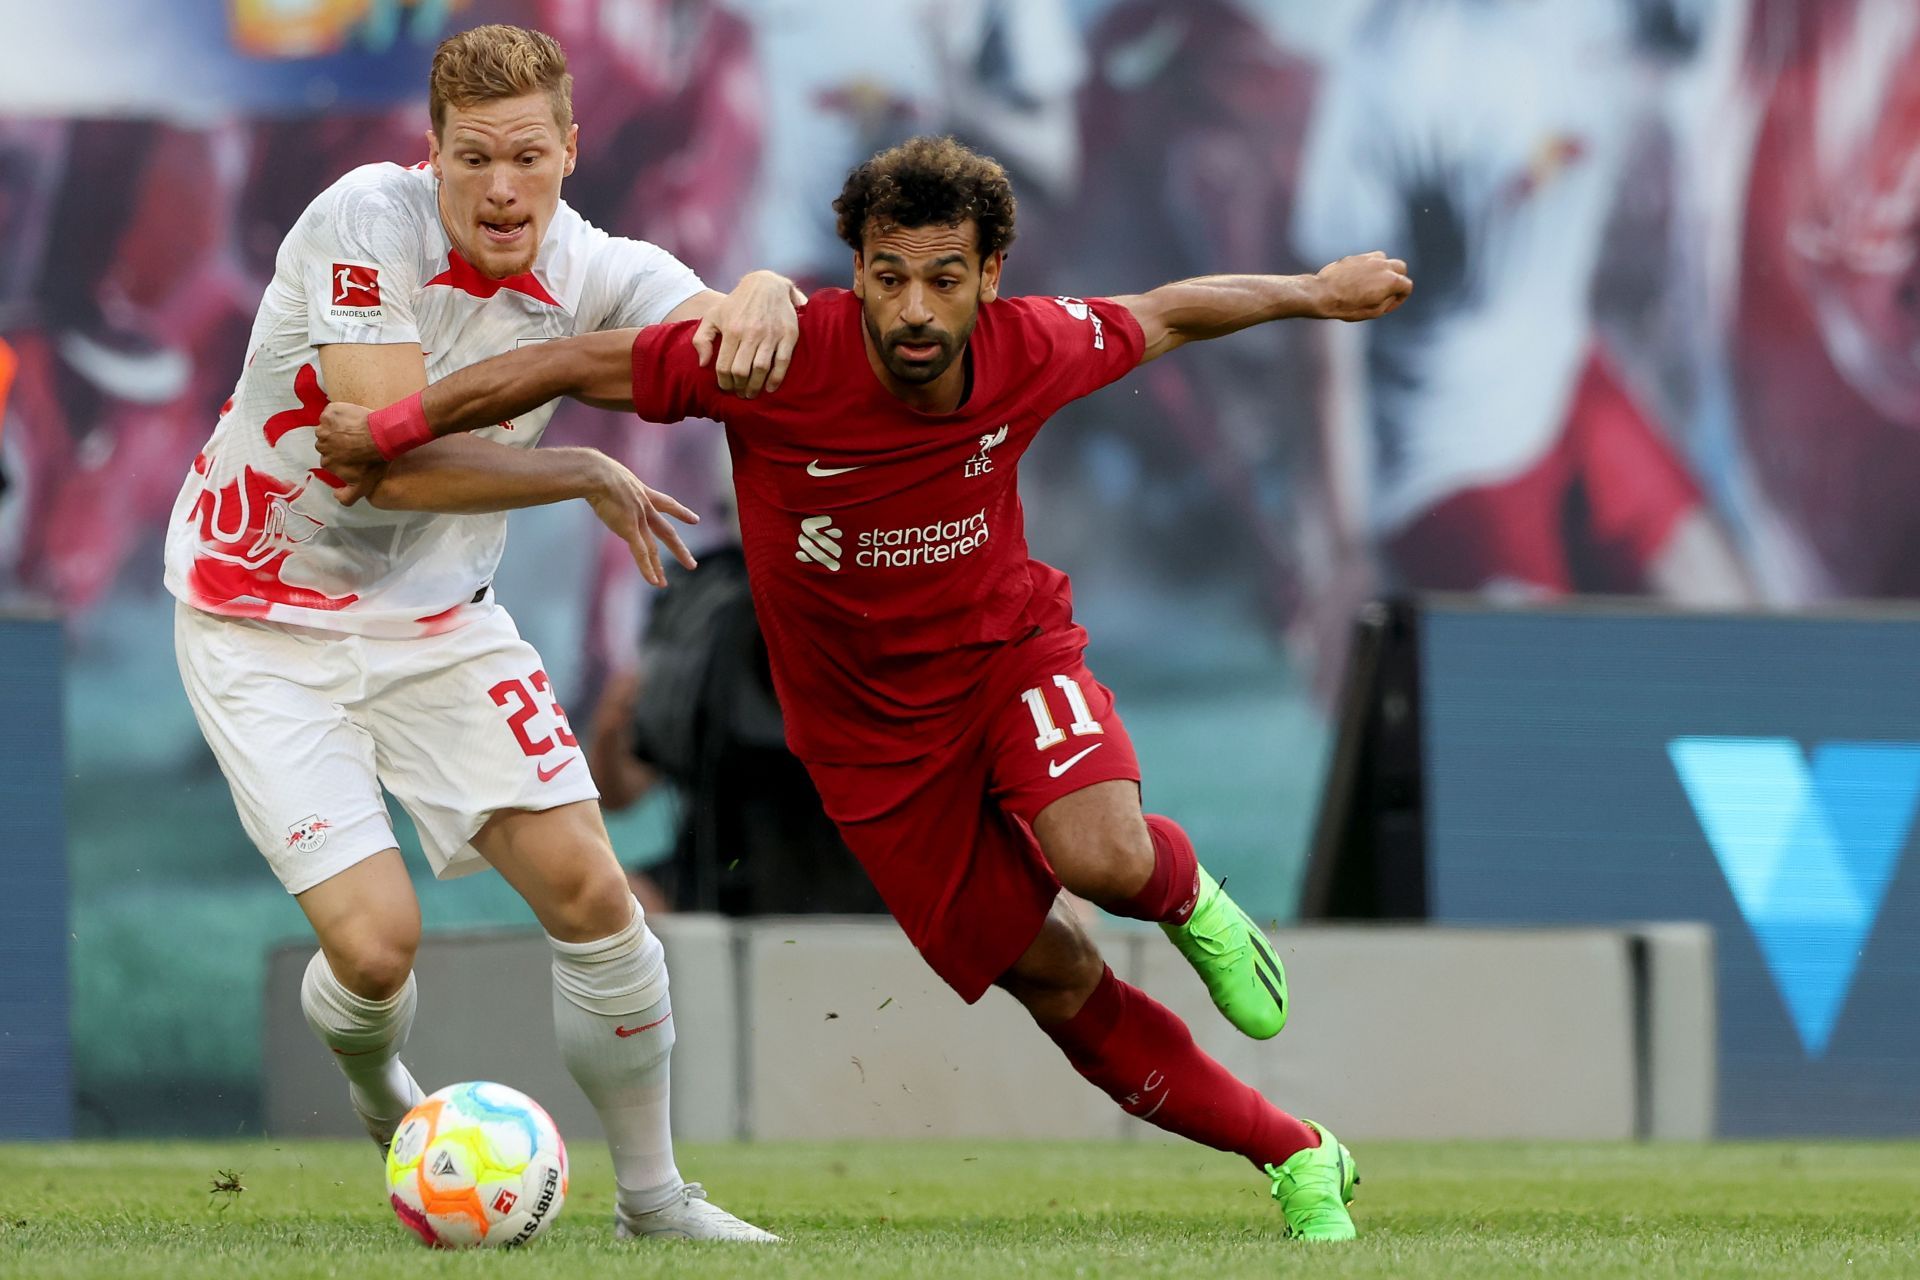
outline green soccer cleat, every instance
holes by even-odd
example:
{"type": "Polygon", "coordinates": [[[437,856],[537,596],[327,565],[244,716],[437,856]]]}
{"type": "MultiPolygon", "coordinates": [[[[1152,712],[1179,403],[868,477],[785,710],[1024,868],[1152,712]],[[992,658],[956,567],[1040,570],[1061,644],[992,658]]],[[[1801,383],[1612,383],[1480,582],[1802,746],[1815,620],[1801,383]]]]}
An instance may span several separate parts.
{"type": "Polygon", "coordinates": [[[1184,925],[1161,924],[1164,932],[1201,977],[1216,1007],[1234,1026],[1252,1039],[1271,1039],[1285,1027],[1288,1014],[1285,970],[1264,935],[1204,869],[1199,870],[1200,888],[1195,906],[1184,925]]]}
{"type": "Polygon", "coordinates": [[[1347,1207],[1351,1204],[1359,1178],[1350,1152],[1326,1128],[1305,1120],[1322,1138],[1319,1147],[1299,1151],[1279,1166],[1267,1165],[1266,1170],[1272,1180],[1272,1196],[1280,1205],[1287,1224],[1287,1237],[1312,1241],[1342,1241],[1355,1239],[1356,1232],[1347,1207]]]}

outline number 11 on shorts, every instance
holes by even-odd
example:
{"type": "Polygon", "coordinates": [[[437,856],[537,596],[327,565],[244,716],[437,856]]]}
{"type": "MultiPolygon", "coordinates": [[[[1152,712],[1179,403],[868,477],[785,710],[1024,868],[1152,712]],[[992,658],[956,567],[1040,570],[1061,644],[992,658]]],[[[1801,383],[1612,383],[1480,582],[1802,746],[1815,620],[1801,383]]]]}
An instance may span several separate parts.
{"type": "Polygon", "coordinates": [[[1048,705],[1044,686],[1031,688],[1020,694],[1033,718],[1036,731],[1035,748],[1043,752],[1066,740],[1069,733],[1075,736],[1103,735],[1104,729],[1094,717],[1078,681],[1068,675],[1054,675],[1051,682],[1063,695],[1072,719],[1066,730],[1059,728],[1048,705]]]}

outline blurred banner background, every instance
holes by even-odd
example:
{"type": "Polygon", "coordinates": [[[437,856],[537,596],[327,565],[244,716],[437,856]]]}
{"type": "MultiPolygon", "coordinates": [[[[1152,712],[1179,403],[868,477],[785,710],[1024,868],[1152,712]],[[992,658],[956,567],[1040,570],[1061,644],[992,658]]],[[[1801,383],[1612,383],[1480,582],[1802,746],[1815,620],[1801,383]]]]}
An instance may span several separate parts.
{"type": "MultiPolygon", "coordinates": [[[[1450,589],[1521,601],[1597,591],[1703,606],[1789,605],[1920,591],[1920,0],[968,0],[68,0],[0,3],[0,604],[53,605],[66,620],[73,1052],[83,1134],[258,1126],[260,994],[266,948],[306,928],[246,842],[177,684],[159,538],[177,487],[244,361],[247,330],[280,240],[306,202],[352,165],[424,160],[426,66],[435,42],[458,27],[501,19],[552,31],[573,57],[582,160],[564,195],[597,224],[664,244],[722,288],[761,264],[819,285],[849,275],[828,207],[848,166],[914,132],[952,132],[1003,159],[1022,199],[1008,287],[1020,293],[1116,294],[1207,271],[1303,271],[1344,253],[1382,248],[1409,259],[1418,290],[1401,313],[1365,329],[1277,325],[1159,362],[1060,418],[1028,459],[1024,491],[1036,553],[1074,572],[1097,671],[1118,690],[1157,807],[1175,813],[1261,921],[1292,918],[1348,623],[1357,602],[1386,589],[1450,589]]],[[[498,589],[580,716],[631,661],[648,603],[625,552],[578,506],[518,514],[498,589]]],[[[727,503],[717,431],[645,426],[570,406],[552,439],[601,446],[704,511],[727,503]]],[[[425,891],[429,927],[526,922],[524,908],[494,876],[425,891]]],[[[666,852],[675,801],[663,795],[616,824],[616,844],[636,864],[666,852]]]]}

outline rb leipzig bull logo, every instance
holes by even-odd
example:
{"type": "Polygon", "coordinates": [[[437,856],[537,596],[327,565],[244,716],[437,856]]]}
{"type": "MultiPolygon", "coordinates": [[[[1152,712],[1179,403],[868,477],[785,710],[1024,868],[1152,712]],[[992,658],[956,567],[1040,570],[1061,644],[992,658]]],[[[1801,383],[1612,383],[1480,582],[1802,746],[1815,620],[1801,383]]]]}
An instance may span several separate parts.
{"type": "Polygon", "coordinates": [[[332,824],[316,814],[311,814],[288,826],[287,847],[310,854],[320,849],[325,843],[332,824]]]}

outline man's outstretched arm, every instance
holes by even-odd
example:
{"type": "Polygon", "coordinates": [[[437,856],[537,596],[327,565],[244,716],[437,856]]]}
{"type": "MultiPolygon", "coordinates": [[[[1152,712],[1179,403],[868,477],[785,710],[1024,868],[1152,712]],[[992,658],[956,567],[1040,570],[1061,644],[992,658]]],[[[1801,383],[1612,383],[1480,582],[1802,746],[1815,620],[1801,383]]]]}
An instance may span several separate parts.
{"type": "Polygon", "coordinates": [[[648,488],[623,466],[592,450],[520,450],[481,440],[442,438],[514,417],[565,394],[606,408],[631,407],[631,351],[636,330],[604,332],[524,347],[466,368],[381,411],[336,400],[324,410],[317,437],[324,466],[345,483],[335,494],[345,504],[371,493],[375,506],[447,513],[500,510],[582,498],[610,529],[627,541],[647,581],[665,585],[656,540],[686,566],[693,560],[667,517],[691,524],[699,518],[671,496],[648,488]],[[381,449],[378,444],[398,421],[411,434],[404,448],[381,449]]]}
{"type": "Polygon", "coordinates": [[[1141,324],[1145,339],[1142,364],[1188,342],[1219,337],[1262,323],[1291,317],[1356,321],[1376,318],[1397,308],[1413,290],[1405,262],[1377,252],[1340,259],[1312,275],[1285,276],[1229,275],[1203,277],[1171,283],[1142,294],[1114,298],[1115,302],[1127,308],[1141,324]]]}
{"type": "Polygon", "coordinates": [[[377,410],[338,401],[327,406],[316,432],[322,465],[347,484],[338,494],[348,504],[364,495],[380,466],[433,439],[502,422],[565,395],[602,408],[632,409],[631,353],[637,329],[605,331],[525,346],[458,371],[406,399],[377,410]]]}
{"type": "Polygon", "coordinates": [[[689,570],[696,563],[671,521],[698,524],[698,516],[669,494],[649,488],[621,463],[595,450],[584,448],[518,449],[467,434],[434,441],[387,466],[368,498],[372,505],[386,509],[455,514],[494,512],[582,499],[607,527],[626,542],[647,582],[664,587],[660,549],[664,549],[689,570]]]}

